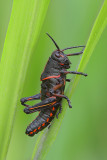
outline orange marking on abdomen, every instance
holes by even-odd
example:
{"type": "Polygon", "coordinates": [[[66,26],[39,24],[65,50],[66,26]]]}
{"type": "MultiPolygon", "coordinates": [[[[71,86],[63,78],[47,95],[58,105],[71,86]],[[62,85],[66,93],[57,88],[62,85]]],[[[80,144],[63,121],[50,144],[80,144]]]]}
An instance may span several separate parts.
{"type": "Polygon", "coordinates": [[[42,127],[41,126],[37,128],[39,129],[38,130],[42,127]]]}
{"type": "Polygon", "coordinates": [[[59,75],[57,76],[50,76],[43,79],[41,81],[48,79],[55,78],[59,78],[61,76],[59,75]]]}
{"type": "Polygon", "coordinates": [[[43,123],[42,126],[45,126],[45,123],[43,123]]]}
{"type": "Polygon", "coordinates": [[[31,134],[33,134],[33,132],[28,133],[31,134]]]}
{"type": "Polygon", "coordinates": [[[54,114],[50,113],[50,117],[54,116],[52,115],[54,114]]]}
{"type": "Polygon", "coordinates": [[[52,109],[54,112],[55,108],[55,107],[53,107],[52,109]]]}
{"type": "Polygon", "coordinates": [[[36,132],[36,128],[35,130],[32,132],[36,132]]]}
{"type": "Polygon", "coordinates": [[[49,122],[49,118],[47,118],[47,122],[49,122]]]}

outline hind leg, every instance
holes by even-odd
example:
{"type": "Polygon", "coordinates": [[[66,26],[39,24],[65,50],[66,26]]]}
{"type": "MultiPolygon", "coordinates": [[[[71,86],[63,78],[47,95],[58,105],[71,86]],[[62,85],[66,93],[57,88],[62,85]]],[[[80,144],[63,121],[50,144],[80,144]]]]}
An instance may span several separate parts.
{"type": "Polygon", "coordinates": [[[51,98],[47,98],[42,101],[41,102],[36,104],[36,105],[25,108],[24,111],[27,115],[28,114],[38,111],[42,111],[42,110],[50,107],[54,105],[55,103],[56,105],[56,97],[49,97],[51,98]]]}
{"type": "Polygon", "coordinates": [[[37,100],[40,99],[41,95],[40,93],[38,94],[37,94],[33,96],[23,98],[20,100],[21,104],[25,106],[25,107],[29,107],[29,105],[25,104],[25,102],[33,100],[37,100]]]}

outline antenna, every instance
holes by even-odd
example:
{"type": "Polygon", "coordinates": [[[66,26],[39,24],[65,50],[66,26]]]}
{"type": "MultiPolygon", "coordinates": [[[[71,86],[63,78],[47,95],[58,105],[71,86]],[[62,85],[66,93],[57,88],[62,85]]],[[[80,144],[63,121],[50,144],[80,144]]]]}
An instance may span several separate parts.
{"type": "Polygon", "coordinates": [[[58,50],[60,50],[59,46],[57,44],[51,36],[47,33],[46,33],[51,39],[55,45],[58,50]]]}

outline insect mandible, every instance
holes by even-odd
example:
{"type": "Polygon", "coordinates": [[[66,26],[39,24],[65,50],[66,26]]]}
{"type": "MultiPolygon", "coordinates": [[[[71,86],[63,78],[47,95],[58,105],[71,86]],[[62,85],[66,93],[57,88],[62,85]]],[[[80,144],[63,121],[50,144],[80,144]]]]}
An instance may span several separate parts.
{"type": "Polygon", "coordinates": [[[47,34],[51,39],[55,45],[57,49],[53,52],[49,58],[47,63],[42,74],[40,80],[42,81],[41,86],[41,91],[40,93],[33,96],[23,98],[20,100],[22,105],[23,105],[26,107],[23,111],[27,114],[35,113],[33,112],[39,111],[39,114],[33,122],[29,124],[29,125],[26,130],[26,134],[30,136],[33,136],[48,126],[55,116],[55,114],[58,119],[58,114],[61,113],[62,108],[61,103],[61,102],[63,98],[67,100],[69,107],[72,108],[70,101],[68,97],[64,95],[64,92],[66,81],[70,82],[70,79],[67,79],[66,76],[68,74],[75,74],[80,75],[87,76],[87,74],[81,72],[73,71],[67,71],[70,67],[71,62],[70,61],[68,58],[68,56],[73,56],[82,54],[84,50],[85,46],[77,46],[66,48],[61,50],[57,44],[51,36],[47,33],[47,34]],[[76,48],[80,48],[78,47],[82,47],[82,51],[76,53],[66,54],[63,52],[66,50],[76,48]],[[36,104],[32,106],[26,104],[27,101],[35,100],[39,100],[40,98],[41,102],[36,104]]]}

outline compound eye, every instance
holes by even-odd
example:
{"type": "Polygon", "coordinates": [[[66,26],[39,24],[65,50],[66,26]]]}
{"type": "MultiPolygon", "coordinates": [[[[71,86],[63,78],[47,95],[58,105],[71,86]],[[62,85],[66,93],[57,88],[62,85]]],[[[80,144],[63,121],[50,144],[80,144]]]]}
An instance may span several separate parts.
{"type": "Polygon", "coordinates": [[[58,58],[60,58],[60,54],[58,53],[57,53],[54,55],[58,58]]]}

